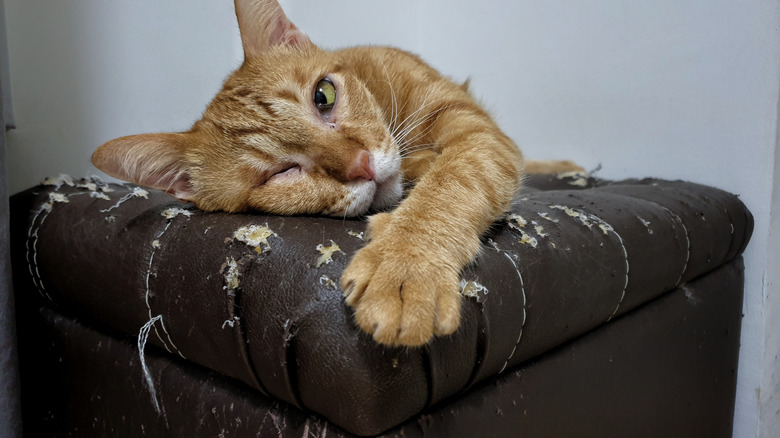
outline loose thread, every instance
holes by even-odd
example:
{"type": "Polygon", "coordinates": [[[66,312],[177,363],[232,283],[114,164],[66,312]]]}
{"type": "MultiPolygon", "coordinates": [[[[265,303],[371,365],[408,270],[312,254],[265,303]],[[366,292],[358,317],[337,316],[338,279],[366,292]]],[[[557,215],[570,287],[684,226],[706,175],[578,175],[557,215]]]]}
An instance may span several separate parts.
{"type": "MultiPolygon", "coordinates": [[[[47,218],[54,208],[54,205],[58,203],[70,203],[69,198],[84,193],[77,193],[63,194],[55,191],[49,192],[48,201],[40,206],[38,210],[32,218],[30,227],[27,232],[28,237],[25,244],[26,250],[26,259],[28,263],[28,269],[32,277],[33,282],[40,294],[49,301],[54,302],[53,298],[49,295],[44,286],[38,264],[38,252],[39,232],[47,218]],[[38,221],[37,228],[35,222],[38,221]]],[[[61,178],[65,177],[70,178],[63,174],[61,178]]],[[[51,183],[48,185],[53,185],[58,183],[51,183]]]]}
{"type": "Polygon", "coordinates": [[[144,189],[140,187],[135,187],[132,192],[128,193],[119,199],[117,203],[110,207],[105,209],[100,210],[101,213],[106,213],[118,208],[125,202],[134,197],[143,198],[148,199],[149,192],[144,189]]]}
{"type": "Polygon", "coordinates": [[[522,307],[522,320],[518,335],[517,340],[513,348],[499,372],[499,374],[503,373],[510,361],[514,356],[521,341],[523,336],[524,328],[527,318],[527,299],[524,282],[522,275],[517,264],[511,256],[504,250],[500,248],[496,242],[489,238],[489,242],[496,251],[504,255],[510,262],[513,266],[518,276],[520,283],[520,288],[523,300],[522,307]]]}
{"type": "MultiPolygon", "coordinates": [[[[690,254],[691,246],[690,235],[688,229],[680,216],[668,208],[660,206],[665,209],[668,214],[672,216],[675,221],[681,226],[685,234],[686,240],[686,258],[682,270],[678,279],[675,284],[676,287],[681,285],[689,264],[690,260],[690,254]]],[[[732,226],[732,235],[733,233],[733,224],[732,226]]]]}
{"type": "MultiPolygon", "coordinates": [[[[166,218],[166,225],[156,234],[155,238],[152,242],[152,250],[149,258],[149,262],[145,278],[145,284],[146,288],[144,300],[149,312],[149,316],[151,319],[153,315],[150,300],[151,288],[150,283],[150,279],[152,275],[154,258],[157,250],[161,245],[159,241],[171,226],[173,218],[181,214],[189,218],[193,214],[186,210],[178,208],[168,208],[160,214],[166,218]]],[[[167,342],[160,333],[156,326],[154,329],[155,333],[168,352],[172,352],[171,346],[181,358],[187,359],[175,344],[163,321],[160,321],[160,325],[167,338],[167,342]]]]}
{"type": "Polygon", "coordinates": [[[150,332],[155,323],[162,320],[162,315],[157,315],[149,320],[148,322],[141,327],[138,337],[138,346],[140,361],[145,380],[151,396],[155,409],[158,414],[161,414],[161,410],[156,391],[153,379],[146,363],[144,353],[146,343],[150,332]]]}

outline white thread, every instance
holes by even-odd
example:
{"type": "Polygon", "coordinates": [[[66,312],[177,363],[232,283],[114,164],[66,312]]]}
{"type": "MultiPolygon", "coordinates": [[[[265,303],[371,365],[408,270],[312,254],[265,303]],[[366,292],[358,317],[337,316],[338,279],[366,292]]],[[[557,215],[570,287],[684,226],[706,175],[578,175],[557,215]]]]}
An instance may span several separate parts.
{"type": "Polygon", "coordinates": [[[28,269],[34,285],[41,296],[51,301],[54,301],[49,294],[45,291],[37,264],[37,253],[38,231],[51,210],[51,204],[44,204],[38,211],[32,219],[30,228],[28,230],[28,238],[26,242],[26,258],[28,262],[28,269]],[[42,217],[40,222],[37,227],[35,225],[38,218],[46,210],[46,214],[42,217]],[[32,239],[32,252],[30,243],[32,239]]]}
{"type": "Polygon", "coordinates": [[[611,315],[605,320],[608,322],[616,315],[626,295],[627,288],[629,281],[629,273],[630,269],[628,255],[624,242],[619,233],[617,233],[613,227],[601,218],[593,214],[588,214],[589,218],[596,221],[600,224],[599,227],[604,233],[611,232],[617,237],[624,255],[626,270],[626,276],[624,286],[619,300],[611,315]]]}
{"type": "Polygon", "coordinates": [[[162,315],[157,315],[149,320],[147,323],[142,326],[139,332],[137,346],[138,344],[139,356],[143,374],[156,411],[159,415],[161,410],[153,380],[145,360],[144,351],[149,333],[155,322],[162,321],[162,315]]]}
{"type": "Polygon", "coordinates": [[[315,419],[313,426],[310,426],[310,418],[307,418],[304,427],[303,434],[300,438],[307,438],[311,437],[318,438],[327,438],[327,430],[328,422],[324,420],[321,424],[319,419],[315,419]]]}
{"type": "Polygon", "coordinates": [[[224,330],[226,326],[229,326],[234,329],[235,323],[239,321],[239,317],[238,316],[234,316],[232,319],[228,319],[224,321],[221,327],[224,330]]]}
{"type": "Polygon", "coordinates": [[[125,195],[118,200],[116,204],[106,209],[101,209],[100,212],[105,213],[109,212],[117,208],[122,204],[131,198],[136,197],[148,199],[149,192],[144,189],[140,187],[134,187],[133,191],[125,195]]]}
{"type": "Polygon", "coordinates": [[[307,418],[305,423],[303,433],[302,438],[309,438],[309,418],[307,418]]]}
{"type": "Polygon", "coordinates": [[[690,248],[691,246],[689,232],[687,228],[683,222],[681,217],[672,211],[668,208],[661,206],[665,210],[681,225],[685,233],[686,241],[686,259],[681,273],[678,279],[675,283],[675,287],[678,287],[682,282],[683,276],[685,275],[690,259],[690,248]]]}
{"type": "MultiPolygon", "coordinates": [[[[156,253],[157,248],[160,246],[152,244],[152,251],[150,255],[149,260],[145,281],[146,290],[145,291],[145,303],[147,307],[148,311],[149,317],[152,318],[152,311],[151,306],[149,301],[150,293],[150,279],[152,272],[152,268],[154,257],[156,253]]],[[[173,353],[165,341],[162,337],[157,329],[155,327],[155,333],[160,341],[165,347],[167,351],[173,353]]],[[[155,241],[161,237],[171,224],[168,222],[161,232],[157,234],[155,241]]]]}
{"type": "MultiPolygon", "coordinates": [[[[681,217],[676,213],[670,209],[654,201],[645,200],[648,202],[664,210],[668,213],[682,226],[685,233],[686,241],[686,259],[681,273],[678,279],[675,284],[675,287],[679,287],[682,282],[683,277],[687,270],[688,265],[690,261],[690,253],[691,245],[689,232],[681,217]]],[[[732,226],[732,234],[733,232],[733,224],[732,226]]]]}
{"type": "MultiPolygon", "coordinates": [[[[42,296],[50,301],[54,301],[45,289],[39,269],[37,261],[37,245],[39,238],[38,233],[56,203],[69,203],[69,197],[83,194],[85,193],[74,193],[66,195],[55,191],[49,192],[48,201],[42,204],[31,220],[31,224],[28,230],[28,238],[25,244],[26,250],[26,259],[28,263],[28,270],[36,288],[42,296]],[[40,216],[40,222],[35,226],[40,216]],[[32,248],[29,246],[32,239],[32,248]]],[[[57,184],[48,184],[52,186],[57,184]]]]}
{"type": "MultiPolygon", "coordinates": [[[[150,280],[154,258],[157,251],[161,246],[158,240],[162,237],[172,224],[172,219],[181,214],[188,218],[192,215],[185,210],[179,209],[172,211],[174,209],[167,209],[160,214],[166,219],[166,224],[161,231],[157,233],[152,243],[152,251],[150,255],[145,281],[146,290],[145,293],[145,303],[147,306],[150,318],[152,318],[152,310],[149,299],[151,293],[150,280]]],[[[181,358],[187,359],[175,344],[162,319],[160,325],[168,341],[166,342],[155,326],[155,333],[160,341],[168,352],[172,353],[171,346],[181,358]]]]}
{"type": "Polygon", "coordinates": [[[626,270],[626,276],[624,286],[617,304],[611,315],[605,320],[608,322],[616,315],[626,295],[627,288],[629,281],[629,273],[630,269],[628,255],[623,239],[615,230],[612,226],[595,214],[585,213],[579,210],[570,207],[559,205],[551,205],[550,208],[564,211],[567,215],[579,220],[582,224],[590,229],[594,225],[591,221],[595,221],[605,235],[611,232],[616,236],[618,240],[624,255],[626,270]]]}
{"type": "Polygon", "coordinates": [[[527,308],[527,299],[522,276],[517,265],[512,257],[505,251],[499,248],[496,242],[489,238],[489,243],[493,246],[495,250],[503,254],[510,262],[514,267],[520,281],[521,294],[523,299],[522,308],[522,320],[517,340],[511,352],[499,372],[500,375],[506,368],[509,362],[516,352],[524,331],[524,326],[527,319],[526,306],[527,308]]]}

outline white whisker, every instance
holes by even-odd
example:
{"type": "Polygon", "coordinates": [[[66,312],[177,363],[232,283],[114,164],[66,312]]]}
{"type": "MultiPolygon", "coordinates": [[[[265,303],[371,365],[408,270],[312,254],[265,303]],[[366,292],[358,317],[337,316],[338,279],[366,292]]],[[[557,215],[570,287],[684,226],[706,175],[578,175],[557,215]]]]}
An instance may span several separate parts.
{"type": "Polygon", "coordinates": [[[398,113],[397,97],[388,73],[386,65],[383,65],[383,68],[387,83],[389,87],[391,95],[391,108],[390,129],[392,132],[395,128],[395,124],[397,123],[398,113]]]}
{"type": "Polygon", "coordinates": [[[407,122],[414,119],[419,114],[429,105],[436,103],[435,101],[428,103],[428,99],[432,93],[432,90],[431,89],[423,100],[422,105],[418,109],[407,116],[396,128],[392,133],[393,137],[399,138],[397,137],[403,138],[408,135],[407,122]]]}
{"type": "Polygon", "coordinates": [[[406,149],[400,155],[402,159],[408,158],[408,157],[417,152],[428,150],[432,150],[439,146],[437,144],[433,143],[424,144],[416,145],[412,148],[406,149]]]}
{"type": "Polygon", "coordinates": [[[420,132],[410,139],[403,138],[402,143],[406,145],[410,145],[422,138],[426,135],[432,130],[441,111],[445,110],[449,106],[444,106],[430,113],[416,124],[414,126],[410,133],[415,129],[421,125],[428,122],[433,118],[436,117],[436,119],[420,132]]]}
{"type": "Polygon", "coordinates": [[[440,113],[449,106],[443,106],[431,112],[409,127],[409,131],[404,136],[397,140],[401,149],[404,150],[414,145],[414,143],[423,138],[433,129],[440,113]],[[419,127],[426,123],[430,123],[426,127],[409,139],[406,137],[419,127]]]}

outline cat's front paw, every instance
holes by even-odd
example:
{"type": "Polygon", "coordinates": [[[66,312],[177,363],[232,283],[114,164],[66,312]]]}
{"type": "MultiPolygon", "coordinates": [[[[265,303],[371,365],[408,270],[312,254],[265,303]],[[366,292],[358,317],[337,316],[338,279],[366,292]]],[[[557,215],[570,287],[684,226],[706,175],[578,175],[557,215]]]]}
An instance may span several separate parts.
{"type": "Polygon", "coordinates": [[[459,324],[461,300],[458,283],[458,269],[443,263],[443,258],[437,255],[436,247],[413,246],[402,235],[395,238],[387,233],[378,234],[374,231],[375,239],[362,249],[358,251],[342,275],[341,282],[347,304],[353,307],[356,323],[379,343],[389,345],[418,346],[427,343],[433,336],[450,334],[456,330],[459,324]]]}

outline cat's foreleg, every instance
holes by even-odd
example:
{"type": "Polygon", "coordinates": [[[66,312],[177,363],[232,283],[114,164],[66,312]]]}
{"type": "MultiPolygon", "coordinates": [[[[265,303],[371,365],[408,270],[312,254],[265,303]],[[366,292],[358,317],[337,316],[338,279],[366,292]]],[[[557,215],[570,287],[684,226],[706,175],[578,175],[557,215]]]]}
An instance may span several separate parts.
{"type": "Polygon", "coordinates": [[[453,132],[442,140],[441,154],[422,177],[408,196],[394,212],[374,215],[369,224],[370,242],[356,254],[342,275],[341,281],[347,303],[354,308],[356,322],[379,343],[410,346],[426,344],[434,335],[451,334],[459,325],[461,301],[459,279],[462,268],[477,256],[480,246],[480,237],[495,219],[505,211],[519,185],[522,158],[515,145],[490,124],[470,131],[453,132]]]}

